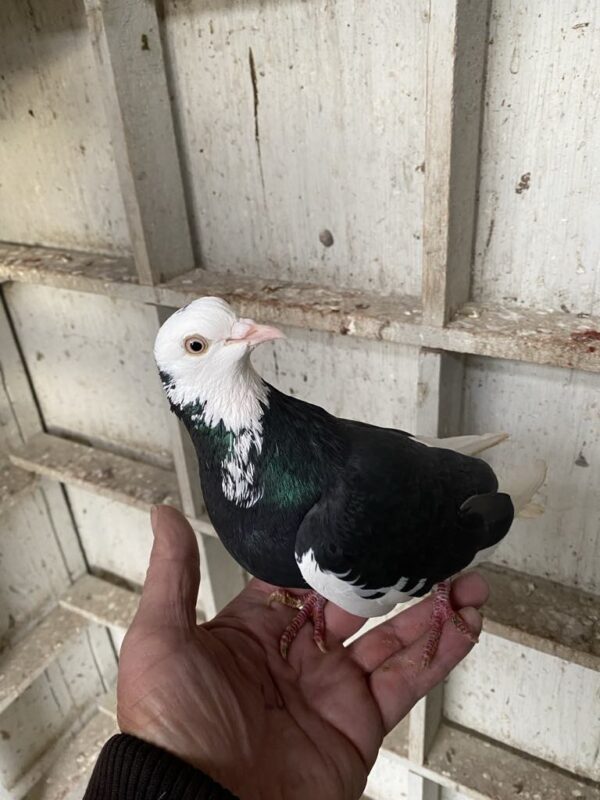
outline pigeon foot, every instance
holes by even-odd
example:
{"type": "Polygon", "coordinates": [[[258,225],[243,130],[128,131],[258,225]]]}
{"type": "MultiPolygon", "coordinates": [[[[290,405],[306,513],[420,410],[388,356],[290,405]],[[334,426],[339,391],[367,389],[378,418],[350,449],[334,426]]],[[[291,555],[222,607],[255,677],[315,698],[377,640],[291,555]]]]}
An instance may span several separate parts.
{"type": "Polygon", "coordinates": [[[289,648],[299,631],[310,618],[314,626],[313,639],[317,646],[323,653],[327,651],[325,643],[325,631],[324,608],[327,601],[316,592],[312,591],[301,597],[296,596],[285,590],[279,589],[269,595],[268,602],[269,606],[274,602],[278,602],[290,607],[299,609],[298,613],[286,628],[280,639],[280,651],[282,658],[286,661],[289,648]]]}
{"type": "Polygon", "coordinates": [[[429,636],[422,656],[421,665],[423,669],[428,668],[437,650],[445,622],[450,620],[462,634],[468,637],[471,642],[475,643],[479,640],[471,631],[458,612],[453,609],[450,599],[451,581],[442,581],[434,586],[433,609],[431,617],[429,636]]]}

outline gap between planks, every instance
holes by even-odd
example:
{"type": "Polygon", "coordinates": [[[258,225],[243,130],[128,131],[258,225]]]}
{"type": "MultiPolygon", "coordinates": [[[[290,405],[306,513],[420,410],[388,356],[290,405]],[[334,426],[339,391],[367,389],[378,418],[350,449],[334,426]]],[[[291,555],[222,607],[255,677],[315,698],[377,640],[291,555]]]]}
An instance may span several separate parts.
{"type": "Polygon", "coordinates": [[[378,296],[358,290],[334,290],[317,285],[213,273],[198,268],[154,287],[140,285],[130,259],[46,248],[0,244],[0,280],[37,284],[116,297],[135,302],[148,303],[177,308],[204,294],[218,294],[233,303],[240,314],[279,324],[414,346],[591,371],[600,373],[600,318],[568,314],[551,310],[467,303],[460,307],[447,326],[437,326],[423,322],[421,303],[418,298],[398,295],[378,296]]]}
{"type": "MultiPolygon", "coordinates": [[[[600,609],[597,597],[589,593],[548,580],[507,569],[488,565],[479,569],[491,586],[490,598],[484,609],[484,628],[486,632],[593,670],[600,671],[600,609]]],[[[79,486],[91,492],[147,510],[155,503],[168,501],[177,506],[179,502],[175,474],[167,470],[47,434],[37,434],[24,446],[10,455],[16,466],[64,483],[79,486]]],[[[190,521],[198,533],[215,535],[208,518],[190,521]]]]}

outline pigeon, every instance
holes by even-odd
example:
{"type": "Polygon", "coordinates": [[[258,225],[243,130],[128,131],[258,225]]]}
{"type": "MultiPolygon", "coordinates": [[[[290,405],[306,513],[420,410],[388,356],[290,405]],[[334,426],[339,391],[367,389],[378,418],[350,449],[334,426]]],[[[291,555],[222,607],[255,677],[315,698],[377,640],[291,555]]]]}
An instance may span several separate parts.
{"type": "Polygon", "coordinates": [[[299,611],[281,637],[280,648],[283,658],[299,630],[309,619],[313,624],[313,638],[319,649],[326,650],[323,608],[328,601],[355,615],[367,618],[388,614],[398,604],[435,592],[430,630],[423,656],[423,668],[431,664],[444,624],[450,619],[471,640],[472,633],[450,603],[450,579],[462,570],[488,558],[510,529],[516,512],[526,508],[545,478],[544,462],[537,462],[518,476],[513,494],[498,491],[498,480],[491,467],[475,455],[507,437],[502,433],[427,440],[399,430],[336,417],[320,407],[284,393],[262,379],[252,365],[250,354],[258,345],[285,337],[278,328],[238,317],[228,302],[216,297],[200,297],[172,314],[162,325],[155,340],[154,355],[171,410],[184,422],[197,454],[200,480],[207,513],[226,550],[249,574],[277,587],[269,599],[291,605],[299,611]],[[300,597],[289,590],[309,590],[300,597]]]}

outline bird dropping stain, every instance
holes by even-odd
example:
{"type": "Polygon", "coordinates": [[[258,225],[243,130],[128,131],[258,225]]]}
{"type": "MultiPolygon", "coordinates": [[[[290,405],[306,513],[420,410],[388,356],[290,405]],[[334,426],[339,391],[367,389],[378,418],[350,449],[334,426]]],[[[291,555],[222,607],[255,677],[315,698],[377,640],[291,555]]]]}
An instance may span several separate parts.
{"type": "Polygon", "coordinates": [[[516,194],[521,194],[526,191],[530,188],[530,183],[531,173],[527,172],[522,174],[520,179],[515,189],[516,194]]]}

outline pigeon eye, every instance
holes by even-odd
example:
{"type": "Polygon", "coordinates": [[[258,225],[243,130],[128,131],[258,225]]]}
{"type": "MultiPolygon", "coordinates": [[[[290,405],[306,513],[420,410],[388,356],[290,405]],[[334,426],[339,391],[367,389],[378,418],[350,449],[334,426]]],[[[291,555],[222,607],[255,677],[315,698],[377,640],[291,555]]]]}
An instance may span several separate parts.
{"type": "Polygon", "coordinates": [[[184,342],[184,346],[187,352],[193,355],[199,355],[205,352],[208,348],[208,343],[206,339],[198,335],[193,335],[186,338],[184,342]]]}

